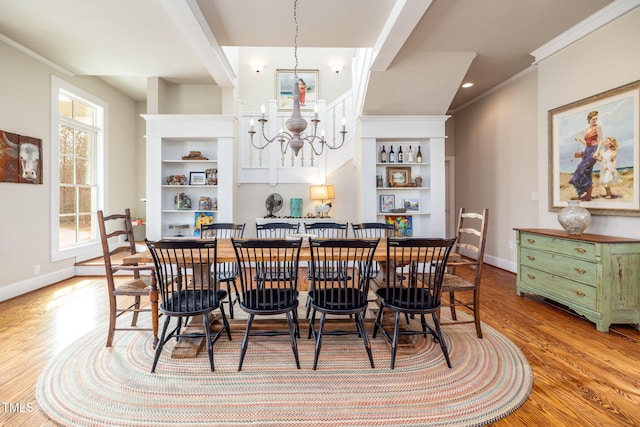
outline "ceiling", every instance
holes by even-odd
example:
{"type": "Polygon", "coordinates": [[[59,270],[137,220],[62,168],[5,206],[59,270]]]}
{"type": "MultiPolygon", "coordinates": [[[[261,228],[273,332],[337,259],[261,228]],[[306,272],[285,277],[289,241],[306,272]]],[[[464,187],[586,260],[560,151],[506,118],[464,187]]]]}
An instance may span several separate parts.
{"type": "MultiPolygon", "coordinates": [[[[366,114],[443,114],[459,108],[488,90],[531,66],[533,59],[530,53],[608,5],[611,0],[298,0],[299,47],[372,48],[376,53],[366,90],[363,109],[366,114]],[[476,84],[470,89],[460,88],[462,81],[472,81],[476,84]]],[[[70,74],[98,76],[138,101],[146,100],[147,77],[160,77],[175,83],[217,84],[224,87],[237,85],[237,77],[225,56],[223,47],[291,47],[293,37],[293,0],[0,0],[0,40],[20,48],[25,48],[70,74]]]]}

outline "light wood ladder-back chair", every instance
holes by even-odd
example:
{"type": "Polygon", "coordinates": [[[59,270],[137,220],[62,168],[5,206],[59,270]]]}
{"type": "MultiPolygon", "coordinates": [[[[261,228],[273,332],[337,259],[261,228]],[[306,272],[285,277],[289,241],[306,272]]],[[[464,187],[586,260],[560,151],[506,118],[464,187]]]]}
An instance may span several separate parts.
{"type": "Polygon", "coordinates": [[[114,214],[105,216],[102,210],[97,211],[98,222],[102,246],[109,297],[109,309],[110,313],[109,328],[106,346],[111,348],[116,330],[138,331],[147,330],[153,331],[153,347],[157,346],[158,336],[158,294],[156,283],[155,268],[152,264],[140,265],[126,265],[116,262],[123,256],[132,255],[137,253],[131,220],[130,210],[126,208],[124,214],[114,214]],[[142,312],[151,312],[152,328],[141,328],[137,326],[138,314],[142,312]],[[117,318],[127,312],[133,313],[130,327],[117,327],[117,318]],[[119,272],[124,272],[134,277],[117,286],[113,276],[119,272]],[[118,300],[120,296],[124,299],[133,297],[133,303],[127,306],[122,306],[123,302],[118,300]],[[141,307],[141,297],[149,297],[150,307],[146,308],[141,307]],[[118,240],[119,236],[124,236],[125,240],[124,244],[118,240]],[[149,273],[141,276],[140,272],[149,273]]]}
{"type": "Polygon", "coordinates": [[[442,302],[443,307],[450,307],[453,322],[442,323],[442,325],[457,323],[475,323],[476,331],[478,338],[482,338],[480,315],[480,286],[489,214],[489,210],[485,209],[480,213],[466,212],[465,208],[461,208],[458,219],[457,236],[454,252],[462,256],[460,261],[448,262],[448,270],[444,276],[442,290],[443,295],[442,302]],[[464,307],[472,312],[474,319],[467,321],[458,321],[456,311],[457,306],[464,307]],[[465,280],[456,274],[456,270],[461,267],[469,267],[473,269],[473,280],[465,280]],[[472,301],[459,299],[455,294],[462,291],[473,292],[472,301]]]}

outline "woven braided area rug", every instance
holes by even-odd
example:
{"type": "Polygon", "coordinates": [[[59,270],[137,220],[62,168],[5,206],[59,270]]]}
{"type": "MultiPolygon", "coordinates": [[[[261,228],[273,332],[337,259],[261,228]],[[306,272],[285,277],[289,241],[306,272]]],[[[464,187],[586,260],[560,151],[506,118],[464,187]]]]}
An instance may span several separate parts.
{"type": "MultiPolygon", "coordinates": [[[[399,349],[395,370],[389,370],[390,350],[381,335],[371,342],[376,369],[371,369],[361,340],[355,336],[329,336],[324,339],[317,372],[312,370],[314,343],[306,338],[306,322],[300,317],[302,338],[298,340],[301,369],[296,370],[288,337],[252,337],[241,373],[237,368],[243,333],[236,331],[231,342],[223,337],[214,346],[215,372],[210,372],[206,351],[194,359],[171,359],[172,341],[165,346],[155,374],[149,372],[153,357],[150,333],[123,332],[117,333],[113,348],[104,347],[106,327],[92,332],[61,352],[42,373],[37,384],[36,396],[39,407],[51,420],[65,426],[284,426],[477,426],[487,424],[511,414],[526,400],[531,390],[533,380],[531,368],[521,351],[505,337],[488,326],[483,324],[484,339],[477,339],[473,324],[443,326],[453,368],[449,369],[438,344],[419,335],[412,344],[399,349]]],[[[444,321],[449,316],[442,310],[444,321]]]]}

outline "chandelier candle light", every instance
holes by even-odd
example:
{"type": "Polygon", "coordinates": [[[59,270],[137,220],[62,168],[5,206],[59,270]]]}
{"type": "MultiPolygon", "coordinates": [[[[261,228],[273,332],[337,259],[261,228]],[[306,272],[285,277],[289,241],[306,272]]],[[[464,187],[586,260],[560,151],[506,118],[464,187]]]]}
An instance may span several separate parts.
{"type": "Polygon", "coordinates": [[[297,9],[297,0],[294,0],[294,5],[293,14],[295,26],[294,49],[295,64],[294,73],[293,96],[293,111],[291,117],[284,123],[289,132],[282,130],[272,138],[268,138],[265,133],[265,124],[268,120],[265,117],[265,109],[264,104],[261,108],[261,117],[257,120],[260,124],[261,132],[264,144],[255,144],[254,139],[255,132],[253,119],[250,120],[250,128],[249,133],[252,146],[257,149],[264,149],[270,144],[275,141],[280,141],[282,154],[286,152],[289,145],[297,157],[305,142],[309,144],[316,155],[322,154],[325,146],[330,149],[338,149],[342,147],[345,141],[345,136],[347,132],[345,128],[346,122],[344,117],[342,120],[342,129],[339,131],[342,136],[340,144],[330,144],[325,140],[324,131],[318,137],[317,128],[319,123],[317,105],[314,109],[313,119],[311,119],[312,127],[312,134],[308,135],[305,131],[309,123],[302,116],[300,112],[300,95],[298,83],[299,79],[297,72],[298,67],[297,44],[298,32],[297,9]]]}

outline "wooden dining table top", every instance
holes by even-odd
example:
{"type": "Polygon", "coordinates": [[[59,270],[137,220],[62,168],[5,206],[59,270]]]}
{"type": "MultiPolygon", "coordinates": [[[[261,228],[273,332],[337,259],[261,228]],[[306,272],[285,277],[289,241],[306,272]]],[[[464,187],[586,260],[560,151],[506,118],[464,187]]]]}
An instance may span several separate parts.
{"type": "MultiPolygon", "coordinates": [[[[234,262],[237,260],[234,248],[230,239],[217,239],[217,249],[216,258],[217,262],[234,262]]],[[[131,255],[125,256],[122,263],[129,264],[149,263],[154,262],[149,251],[147,250],[131,255]]],[[[387,261],[387,239],[380,239],[375,251],[373,259],[379,262],[383,262],[387,261]]],[[[304,244],[301,247],[299,261],[311,261],[311,252],[309,246],[304,244]]],[[[449,257],[449,261],[459,260],[460,256],[452,251],[449,257]]]]}

